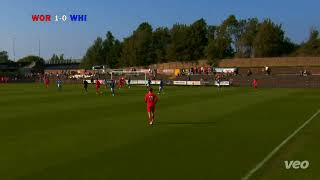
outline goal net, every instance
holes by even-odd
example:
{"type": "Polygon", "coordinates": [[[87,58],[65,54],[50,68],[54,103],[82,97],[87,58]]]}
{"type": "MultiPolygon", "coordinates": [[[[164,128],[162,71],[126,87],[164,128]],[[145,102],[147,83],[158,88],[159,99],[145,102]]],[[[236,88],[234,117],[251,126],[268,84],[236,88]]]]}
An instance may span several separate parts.
{"type": "Polygon", "coordinates": [[[129,79],[131,80],[130,84],[142,84],[146,85],[147,83],[148,75],[148,71],[143,70],[137,71],[130,71],[118,69],[114,69],[109,72],[111,76],[111,79],[118,79],[119,77],[123,77],[127,80],[126,81],[127,84],[129,79]]]}

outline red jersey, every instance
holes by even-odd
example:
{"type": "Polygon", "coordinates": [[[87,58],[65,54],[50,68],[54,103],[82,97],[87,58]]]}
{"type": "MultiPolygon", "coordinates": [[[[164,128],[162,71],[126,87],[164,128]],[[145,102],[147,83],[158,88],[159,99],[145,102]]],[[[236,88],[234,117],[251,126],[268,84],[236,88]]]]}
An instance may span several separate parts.
{"type": "Polygon", "coordinates": [[[255,89],[257,86],[257,81],[258,80],[254,79],[252,84],[255,89]]]}
{"type": "Polygon", "coordinates": [[[256,81],[254,78],[253,83],[254,86],[257,85],[257,79],[256,81]]]}
{"type": "Polygon", "coordinates": [[[145,96],[145,97],[144,99],[147,104],[148,107],[152,107],[153,106],[157,103],[158,99],[158,98],[154,93],[148,92],[145,96]]]}
{"type": "Polygon", "coordinates": [[[98,80],[96,80],[96,88],[100,88],[100,81],[98,80]]]}
{"type": "Polygon", "coordinates": [[[49,84],[49,79],[47,77],[45,80],[45,84],[49,84]]]}

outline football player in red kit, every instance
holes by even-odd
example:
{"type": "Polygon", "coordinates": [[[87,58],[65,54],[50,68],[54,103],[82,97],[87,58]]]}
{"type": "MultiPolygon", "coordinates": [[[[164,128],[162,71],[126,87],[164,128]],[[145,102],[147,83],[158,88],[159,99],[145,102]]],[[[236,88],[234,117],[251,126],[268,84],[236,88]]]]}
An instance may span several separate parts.
{"type": "Polygon", "coordinates": [[[147,110],[149,122],[149,126],[150,125],[154,124],[155,114],[155,106],[158,101],[158,97],[153,93],[153,89],[151,88],[150,87],[148,93],[146,93],[144,98],[145,102],[146,104],[147,102],[147,110]]]}
{"type": "Polygon", "coordinates": [[[101,84],[99,80],[97,78],[96,80],[96,84],[95,82],[96,90],[96,94],[99,95],[101,94],[100,87],[101,84]]]}
{"type": "Polygon", "coordinates": [[[45,87],[48,88],[49,86],[50,81],[48,77],[45,77],[44,80],[45,87]]]}
{"type": "Polygon", "coordinates": [[[257,80],[255,79],[253,79],[252,85],[255,90],[257,87],[257,80]]]}
{"type": "Polygon", "coordinates": [[[120,77],[119,80],[119,88],[123,88],[125,84],[125,80],[124,77],[120,77]]]}

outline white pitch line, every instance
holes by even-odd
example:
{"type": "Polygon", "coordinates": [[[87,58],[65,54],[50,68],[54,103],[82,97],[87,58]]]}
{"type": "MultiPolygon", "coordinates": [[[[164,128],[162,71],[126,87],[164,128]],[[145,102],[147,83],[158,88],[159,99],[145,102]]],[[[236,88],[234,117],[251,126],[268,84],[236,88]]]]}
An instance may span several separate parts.
{"type": "Polygon", "coordinates": [[[247,180],[257,171],[262,167],[263,167],[265,163],[271,159],[283,146],[295,136],[296,136],[296,134],[312,121],[320,112],[320,109],[315,113],[306,121],[297,129],[289,136],[280,144],[272,151],[259,163],[250,171],[240,180],[247,180]]]}

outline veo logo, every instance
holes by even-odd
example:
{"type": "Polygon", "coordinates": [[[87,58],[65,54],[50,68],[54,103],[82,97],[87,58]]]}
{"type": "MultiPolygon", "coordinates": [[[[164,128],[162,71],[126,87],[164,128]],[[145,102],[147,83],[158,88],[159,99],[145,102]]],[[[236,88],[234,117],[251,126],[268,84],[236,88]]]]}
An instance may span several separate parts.
{"type": "Polygon", "coordinates": [[[285,165],[286,170],[287,169],[292,169],[290,168],[297,169],[306,169],[308,168],[310,164],[309,161],[301,161],[295,160],[297,161],[284,161],[285,165]]]}

